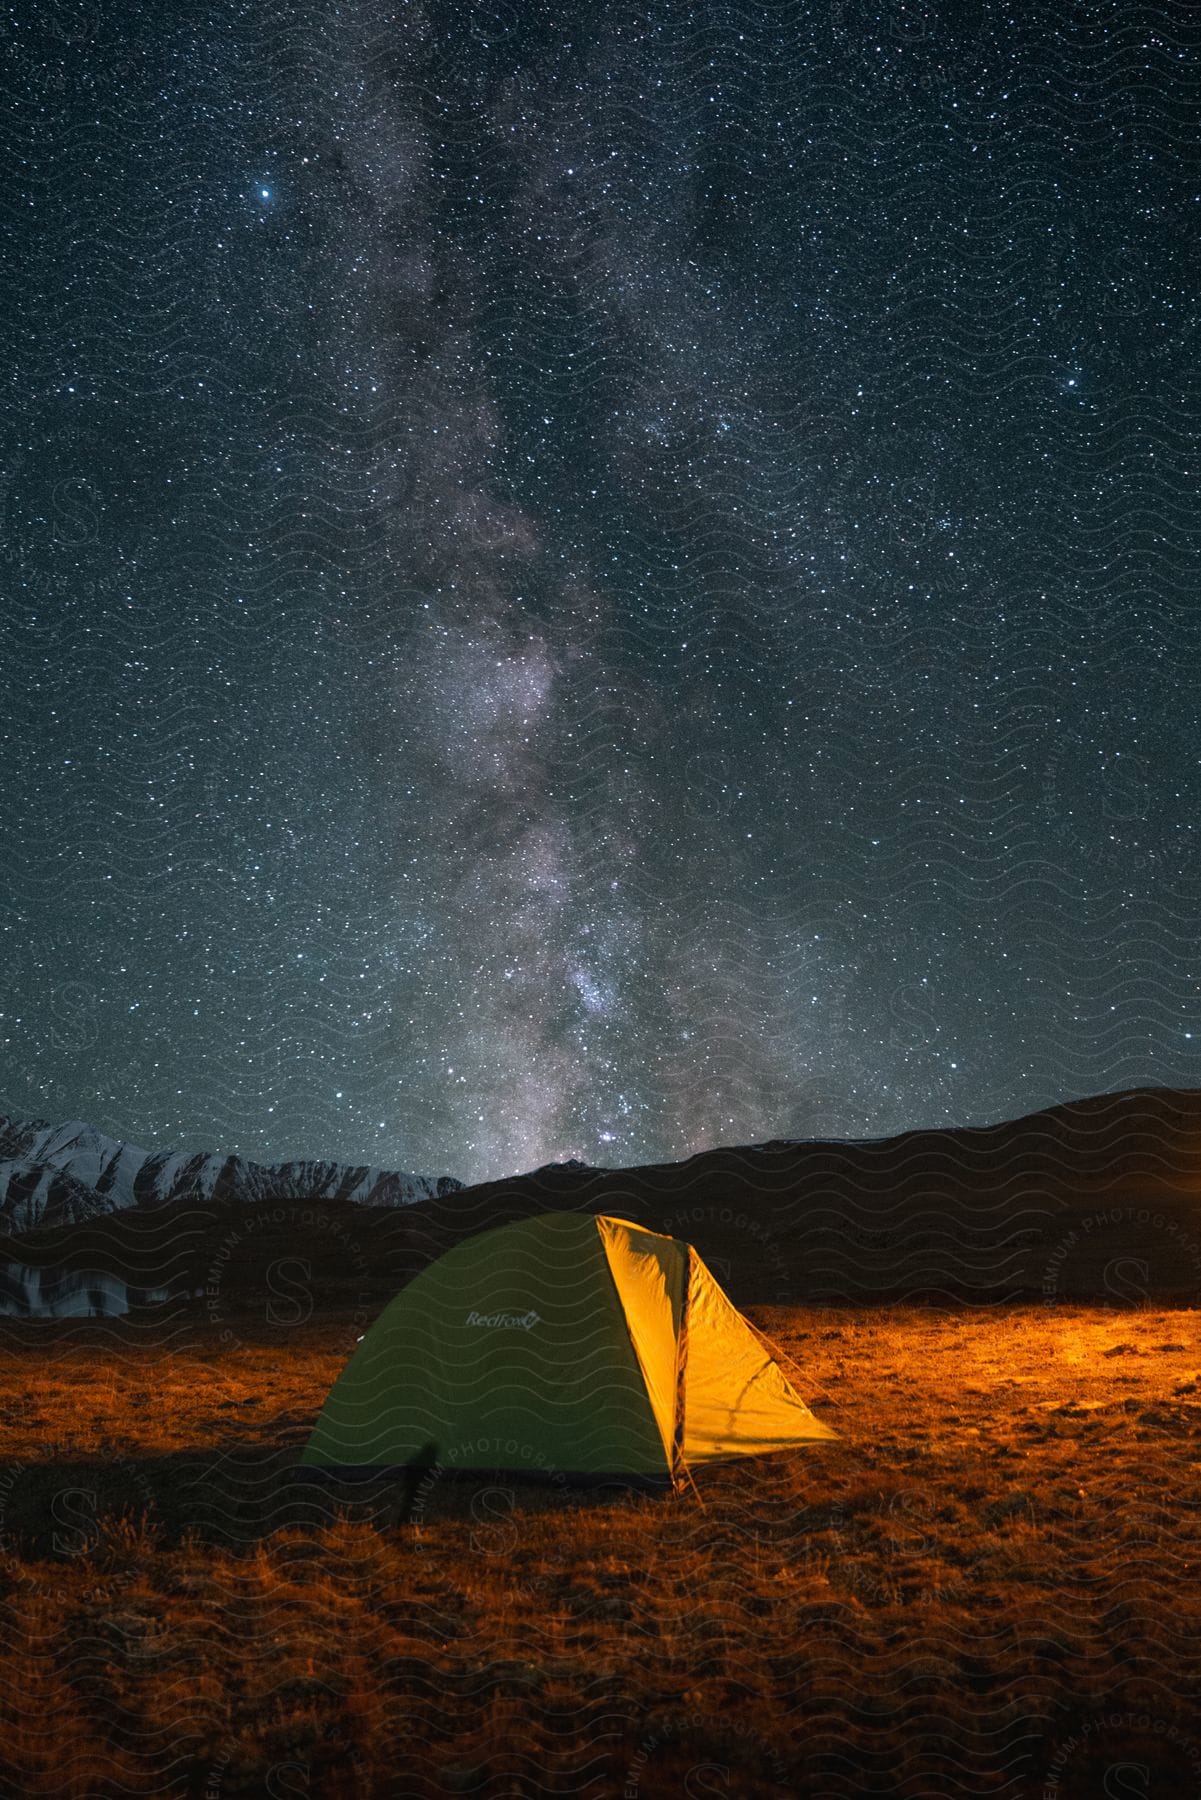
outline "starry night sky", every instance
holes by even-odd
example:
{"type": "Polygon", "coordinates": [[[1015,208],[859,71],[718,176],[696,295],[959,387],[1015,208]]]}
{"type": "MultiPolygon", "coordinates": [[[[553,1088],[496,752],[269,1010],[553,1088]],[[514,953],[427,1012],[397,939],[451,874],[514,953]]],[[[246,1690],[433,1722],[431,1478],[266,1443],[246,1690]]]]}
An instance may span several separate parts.
{"type": "Polygon", "coordinates": [[[0,453],[0,1013],[0,1106],[23,1117],[83,1118],[146,1146],[326,1155],[478,1180],[572,1155],[611,1165],[676,1157],[713,1144],[987,1122],[1087,1092],[1201,1082],[1201,662],[1201,17],[1193,6],[764,4],[166,6],[21,2],[3,15],[4,414],[0,453]]]}

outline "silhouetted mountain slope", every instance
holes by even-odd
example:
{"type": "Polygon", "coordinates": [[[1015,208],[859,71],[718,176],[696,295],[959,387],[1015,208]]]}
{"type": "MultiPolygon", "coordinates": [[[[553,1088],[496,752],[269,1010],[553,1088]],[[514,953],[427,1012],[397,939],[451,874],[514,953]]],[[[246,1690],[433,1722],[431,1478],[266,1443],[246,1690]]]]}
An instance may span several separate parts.
{"type": "Polygon", "coordinates": [[[560,1206],[617,1212],[647,1227],[691,1239],[742,1304],[903,1297],[992,1299],[1033,1293],[1049,1300],[1088,1293],[1129,1301],[1140,1293],[1201,1295],[1201,1091],[1140,1089],[1074,1101],[990,1127],[917,1131],[874,1142],[780,1141],[706,1151],[680,1163],[616,1170],[548,1166],[530,1175],[462,1190],[450,1206],[424,1203],[405,1215],[402,1228],[417,1254],[428,1254],[467,1232],[533,1211],[560,1206]]]}
{"type": "Polygon", "coordinates": [[[1136,1090],[1073,1102],[987,1128],[917,1131],[879,1142],[779,1142],[711,1150],[679,1163],[612,1170],[557,1163],[509,1179],[385,1205],[349,1198],[345,1182],[318,1206],[271,1188],[267,1176],[249,1204],[214,1189],[210,1198],[142,1205],[72,1222],[51,1220],[11,1241],[11,1254],[24,1264],[105,1270],[144,1289],[174,1284],[202,1291],[194,1303],[209,1312],[283,1318],[288,1308],[272,1296],[273,1271],[287,1268],[317,1306],[354,1307],[370,1317],[403,1282],[456,1240],[511,1219],[554,1208],[611,1212],[692,1241],[739,1304],[855,1303],[889,1299],[991,1304],[1010,1298],[1099,1298],[1117,1306],[1166,1297],[1187,1303],[1201,1295],[1201,1092],[1136,1090]]]}

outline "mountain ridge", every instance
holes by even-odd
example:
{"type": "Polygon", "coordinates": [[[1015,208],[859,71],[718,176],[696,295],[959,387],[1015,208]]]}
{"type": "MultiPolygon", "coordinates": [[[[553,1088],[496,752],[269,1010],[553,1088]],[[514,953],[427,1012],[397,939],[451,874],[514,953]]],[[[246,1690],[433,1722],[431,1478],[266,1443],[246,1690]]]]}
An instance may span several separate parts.
{"type": "Polygon", "coordinates": [[[322,1306],[357,1303],[369,1292],[380,1304],[430,1261],[463,1238],[525,1216],[556,1209],[610,1213],[693,1243],[738,1304],[869,1303],[892,1298],[984,1304],[1025,1294],[1045,1301],[1090,1297],[1121,1305],[1140,1294],[1196,1304],[1201,1297],[1201,1090],[1138,1088],[1061,1103],[993,1126],[913,1130],[879,1141],[781,1139],[706,1149],[680,1162],[617,1168],[582,1165],[571,1159],[473,1186],[436,1178],[391,1176],[378,1187],[357,1168],[319,1163],[255,1166],[255,1182],[188,1186],[188,1158],[141,1203],[114,1207],[111,1188],[128,1164],[118,1163],[106,1191],[83,1187],[84,1209],[39,1217],[40,1230],[0,1211],[0,1232],[22,1263],[106,1272],[148,1289],[174,1283],[196,1290],[220,1261],[222,1293],[271,1296],[269,1268],[282,1257],[307,1262],[322,1306]],[[238,1222],[243,1199],[259,1203],[254,1232],[243,1236],[238,1222]],[[322,1207],[275,1206],[289,1199],[326,1201],[322,1207]],[[174,1178],[178,1204],[156,1203],[174,1178]]]}
{"type": "Polygon", "coordinates": [[[25,1121],[0,1113],[0,1227],[14,1235],[43,1226],[80,1223],[117,1211],[176,1202],[348,1201],[371,1206],[400,1206],[445,1196],[465,1186],[453,1175],[429,1176],[320,1159],[296,1159],[268,1165],[225,1152],[146,1151],[78,1119],[56,1124],[41,1120],[25,1121]]]}

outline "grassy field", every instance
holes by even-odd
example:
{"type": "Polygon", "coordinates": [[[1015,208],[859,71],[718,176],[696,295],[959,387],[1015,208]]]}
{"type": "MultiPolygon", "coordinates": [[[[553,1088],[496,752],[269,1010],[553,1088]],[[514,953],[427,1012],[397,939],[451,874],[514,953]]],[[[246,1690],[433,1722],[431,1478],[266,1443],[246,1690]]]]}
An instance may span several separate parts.
{"type": "Polygon", "coordinates": [[[187,1316],[11,1326],[5,1333],[0,1432],[0,1792],[6,1795],[325,1795],[834,1796],[1201,1794],[1201,1724],[1187,1701],[1201,1691],[1201,1354],[1196,1311],[1029,1305],[987,1309],[753,1309],[753,1315],[803,1366],[802,1393],[843,1435],[840,1443],[700,1474],[696,1490],[677,1498],[476,1476],[339,1488],[288,1473],[326,1391],[362,1326],[347,1314],[292,1326],[224,1326],[187,1316]]]}

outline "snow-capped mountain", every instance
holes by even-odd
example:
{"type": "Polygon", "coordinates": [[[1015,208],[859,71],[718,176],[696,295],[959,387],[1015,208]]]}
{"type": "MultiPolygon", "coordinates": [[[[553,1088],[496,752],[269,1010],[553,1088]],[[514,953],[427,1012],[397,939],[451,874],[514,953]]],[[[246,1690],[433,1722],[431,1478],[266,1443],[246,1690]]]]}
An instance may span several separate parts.
{"type": "Polygon", "coordinates": [[[432,1177],[329,1162],[297,1160],[271,1166],[220,1153],[149,1152],[110,1137],[82,1121],[53,1125],[38,1121],[24,1122],[0,1116],[0,1227],[13,1234],[44,1225],[76,1222],[126,1208],[180,1201],[200,1202],[329,1201],[338,1199],[379,1206],[398,1206],[460,1190],[464,1184],[453,1176],[432,1177]]]}

